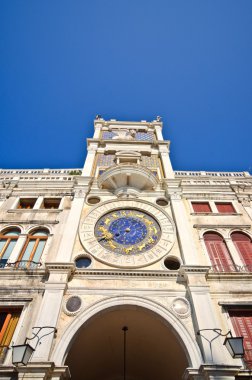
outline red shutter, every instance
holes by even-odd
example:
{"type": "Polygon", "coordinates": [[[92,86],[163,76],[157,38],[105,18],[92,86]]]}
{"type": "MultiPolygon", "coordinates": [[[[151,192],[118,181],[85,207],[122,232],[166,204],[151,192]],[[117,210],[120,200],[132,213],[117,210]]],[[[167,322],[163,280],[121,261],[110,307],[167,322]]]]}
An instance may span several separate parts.
{"type": "Polygon", "coordinates": [[[243,336],[244,338],[244,342],[243,340],[245,353],[244,359],[247,365],[251,370],[252,366],[252,310],[244,309],[245,310],[240,309],[242,310],[231,310],[230,309],[229,314],[231,318],[231,321],[235,331],[236,336],[243,336]]]}
{"type": "Polygon", "coordinates": [[[199,213],[210,213],[212,212],[210,206],[208,202],[199,203],[197,202],[192,202],[192,205],[194,212],[199,213]]]}
{"type": "Polygon", "coordinates": [[[207,233],[204,235],[204,239],[211,263],[215,272],[227,272],[236,271],[236,269],[230,255],[227,247],[222,237],[216,233],[207,233]]]}
{"type": "Polygon", "coordinates": [[[252,242],[250,238],[246,234],[236,232],[231,235],[231,237],[242,260],[244,264],[250,272],[251,270],[252,272],[252,242]]]}
{"type": "Polygon", "coordinates": [[[235,210],[232,204],[233,203],[216,203],[216,206],[219,213],[235,213],[235,210]]]}

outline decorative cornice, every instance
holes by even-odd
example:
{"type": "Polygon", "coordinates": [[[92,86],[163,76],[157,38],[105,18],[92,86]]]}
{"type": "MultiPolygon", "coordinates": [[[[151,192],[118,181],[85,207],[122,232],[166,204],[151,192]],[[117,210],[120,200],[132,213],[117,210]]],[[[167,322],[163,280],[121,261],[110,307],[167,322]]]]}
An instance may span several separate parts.
{"type": "Polygon", "coordinates": [[[252,226],[251,225],[239,224],[194,224],[193,226],[194,228],[203,229],[205,228],[208,229],[227,228],[248,229],[252,226]]]}
{"type": "Polygon", "coordinates": [[[24,276],[31,277],[43,277],[45,274],[46,273],[45,268],[33,269],[27,269],[11,268],[6,267],[2,269],[0,269],[0,276],[1,280],[4,276],[4,278],[9,277],[13,279],[13,277],[17,276],[18,277],[22,276],[23,278],[24,276]]]}
{"type": "Polygon", "coordinates": [[[76,269],[75,274],[75,275],[88,276],[99,276],[103,277],[107,276],[112,277],[132,277],[136,278],[136,277],[140,278],[144,277],[167,278],[174,278],[183,277],[177,270],[172,271],[172,270],[166,272],[164,271],[144,271],[138,270],[140,271],[124,270],[106,270],[98,269],[94,270],[90,269],[91,270],[83,269],[76,269]]]}
{"type": "MultiPolygon", "coordinates": [[[[252,272],[211,272],[209,271],[207,275],[207,280],[212,280],[225,281],[230,280],[237,281],[246,280],[250,280],[251,282],[252,276],[252,272]]],[[[241,289],[240,291],[239,289],[239,293],[242,293],[241,289]]],[[[249,292],[244,292],[247,293],[249,292]]]]}
{"type": "Polygon", "coordinates": [[[11,214],[15,213],[20,214],[25,214],[29,213],[33,214],[37,213],[40,214],[50,213],[59,213],[63,211],[63,209],[11,209],[7,210],[7,213],[11,213],[11,214]]]}
{"type": "Polygon", "coordinates": [[[70,274],[74,272],[75,270],[75,264],[73,263],[55,262],[53,263],[45,263],[46,270],[50,273],[55,272],[67,272],[70,274]]]}
{"type": "Polygon", "coordinates": [[[0,223],[7,224],[21,224],[19,223],[26,224],[35,224],[39,225],[46,224],[57,224],[60,222],[58,221],[51,221],[47,219],[46,220],[40,219],[42,220],[22,220],[22,222],[19,218],[19,220],[12,220],[2,219],[1,218],[0,223]]]}
{"type": "Polygon", "coordinates": [[[185,274],[193,273],[196,274],[204,274],[208,273],[208,272],[211,267],[209,266],[191,265],[182,265],[179,271],[180,273],[185,274]]]}

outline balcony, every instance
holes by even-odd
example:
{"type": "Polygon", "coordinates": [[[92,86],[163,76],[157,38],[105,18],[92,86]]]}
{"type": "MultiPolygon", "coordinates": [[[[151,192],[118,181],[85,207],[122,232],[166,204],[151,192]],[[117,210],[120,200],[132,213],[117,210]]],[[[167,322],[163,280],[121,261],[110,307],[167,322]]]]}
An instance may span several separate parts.
{"type": "Polygon", "coordinates": [[[98,179],[98,186],[103,189],[106,189],[112,191],[127,187],[133,188],[139,191],[154,190],[158,184],[158,180],[152,172],[152,171],[145,167],[137,164],[121,163],[121,164],[111,167],[104,171],[98,179]]]}
{"type": "Polygon", "coordinates": [[[0,345],[0,364],[1,366],[4,362],[7,354],[10,347],[6,345],[0,345]]]}
{"type": "Polygon", "coordinates": [[[246,365],[247,369],[252,370],[252,349],[246,349],[245,347],[244,352],[245,352],[244,357],[244,361],[246,365]]]}
{"type": "Polygon", "coordinates": [[[29,260],[19,260],[15,262],[11,263],[12,262],[7,262],[7,259],[1,259],[0,262],[0,269],[8,268],[19,269],[30,270],[34,270],[40,268],[42,265],[42,263],[29,260]]]}
{"type": "Polygon", "coordinates": [[[233,272],[248,273],[252,272],[252,264],[246,265],[242,265],[244,266],[234,264],[230,265],[223,265],[219,264],[221,265],[217,265],[211,266],[209,273],[228,273],[233,272]]]}

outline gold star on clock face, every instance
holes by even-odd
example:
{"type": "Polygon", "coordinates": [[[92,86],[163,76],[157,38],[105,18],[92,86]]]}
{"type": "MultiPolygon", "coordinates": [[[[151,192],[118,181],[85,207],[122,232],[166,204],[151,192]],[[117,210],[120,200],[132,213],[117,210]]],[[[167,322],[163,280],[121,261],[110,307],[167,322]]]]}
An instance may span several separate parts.
{"type": "Polygon", "coordinates": [[[161,234],[161,230],[159,225],[155,219],[147,213],[133,209],[123,209],[110,212],[101,217],[95,226],[95,235],[99,243],[106,249],[119,254],[128,255],[133,255],[140,254],[152,248],[159,241],[161,234]]]}

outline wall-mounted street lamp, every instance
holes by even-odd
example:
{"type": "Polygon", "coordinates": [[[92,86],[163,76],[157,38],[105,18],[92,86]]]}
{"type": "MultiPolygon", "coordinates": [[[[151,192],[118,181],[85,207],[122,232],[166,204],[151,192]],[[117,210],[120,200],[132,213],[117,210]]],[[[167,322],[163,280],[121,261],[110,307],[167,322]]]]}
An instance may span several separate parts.
{"type": "Polygon", "coordinates": [[[32,338],[26,338],[25,343],[21,345],[13,345],[12,348],[13,348],[12,355],[12,363],[15,365],[27,365],[28,362],[31,356],[36,349],[42,338],[46,336],[56,332],[58,330],[54,327],[50,326],[46,326],[42,327],[33,327],[32,330],[38,330],[34,332],[32,332],[33,336],[32,338]],[[34,348],[26,342],[28,341],[32,341],[33,339],[37,339],[37,341],[34,348]],[[39,337],[39,333],[44,329],[50,329],[50,331],[39,337]]]}
{"type": "Polygon", "coordinates": [[[222,334],[222,330],[217,328],[215,329],[202,329],[197,332],[197,335],[201,336],[203,338],[209,343],[212,360],[213,362],[212,347],[212,342],[220,336],[225,337],[224,343],[223,343],[232,357],[235,358],[243,358],[244,356],[243,337],[233,337],[231,331],[228,331],[227,334],[222,334]],[[201,333],[205,331],[211,331],[215,333],[216,335],[213,339],[208,339],[201,333]]]}

